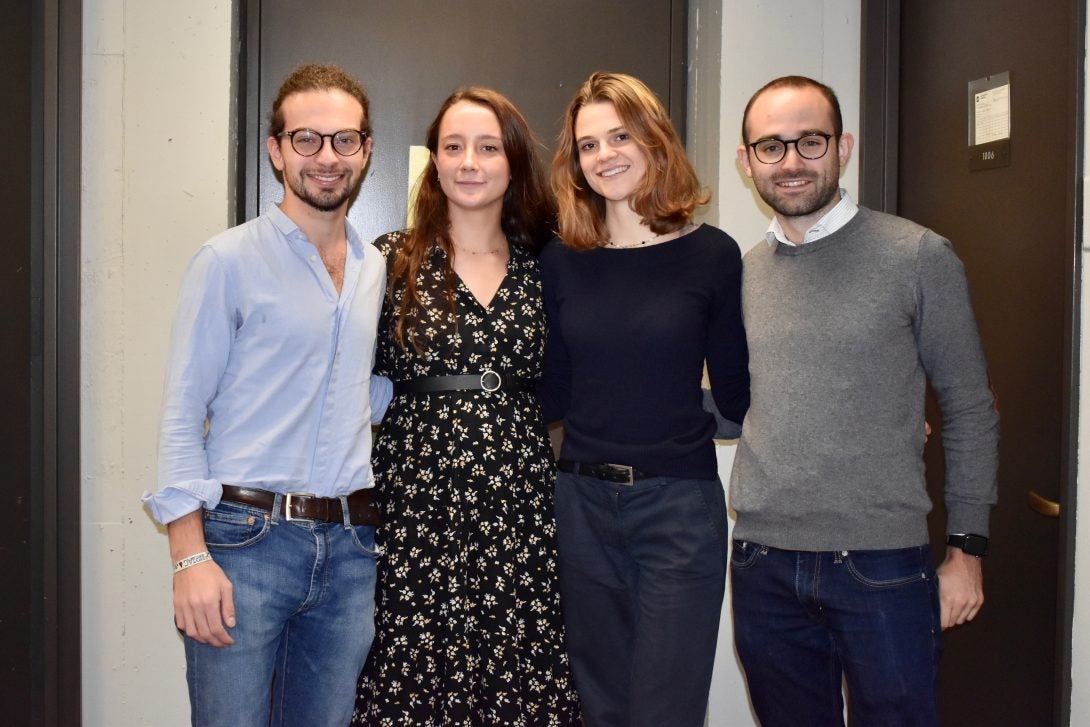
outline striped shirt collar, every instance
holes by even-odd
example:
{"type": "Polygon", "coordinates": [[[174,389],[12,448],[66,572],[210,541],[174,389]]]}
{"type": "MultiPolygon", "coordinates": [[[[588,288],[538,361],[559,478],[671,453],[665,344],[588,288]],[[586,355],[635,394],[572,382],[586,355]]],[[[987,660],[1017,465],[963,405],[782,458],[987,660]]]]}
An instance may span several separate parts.
{"type": "MultiPolygon", "coordinates": [[[[840,229],[852,219],[858,211],[858,207],[845,189],[840,188],[840,201],[813,226],[805,234],[801,244],[810,243],[832,234],[840,229]]],[[[793,246],[797,244],[788,240],[779,221],[778,216],[774,215],[765,235],[766,241],[773,248],[780,242],[793,246]]]]}

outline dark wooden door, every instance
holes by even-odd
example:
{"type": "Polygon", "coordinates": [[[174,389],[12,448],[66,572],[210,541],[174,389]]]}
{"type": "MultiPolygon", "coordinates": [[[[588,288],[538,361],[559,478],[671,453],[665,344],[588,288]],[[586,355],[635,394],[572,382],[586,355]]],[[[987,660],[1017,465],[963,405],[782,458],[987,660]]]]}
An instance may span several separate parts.
{"type": "Polygon", "coordinates": [[[564,110],[579,83],[594,70],[622,71],[641,77],[661,98],[679,129],[683,130],[686,9],[685,0],[550,0],[546,2],[511,2],[507,0],[328,0],[318,3],[300,3],[293,0],[249,0],[245,11],[246,63],[242,105],[245,111],[241,217],[251,217],[280,199],[281,187],[266,157],[264,142],[266,114],[282,79],[301,62],[335,62],[359,78],[371,97],[375,140],[372,161],[349,216],[365,239],[404,226],[410,145],[423,145],[425,130],[444,98],[459,85],[491,86],[509,97],[519,107],[551,155],[564,110]]]}
{"type": "MultiPolygon", "coordinates": [[[[1028,506],[1030,491],[1061,503],[1069,486],[1075,428],[1069,416],[1076,371],[1072,346],[1076,305],[1076,221],[1082,212],[1075,195],[1080,164],[1079,129],[1083,23],[1081,2],[1058,0],[1027,5],[1021,0],[908,0],[900,4],[899,125],[897,212],[950,238],[966,267],[1001,417],[1000,499],[992,520],[991,551],[985,562],[985,606],[973,624],[946,632],[940,686],[942,722],[954,725],[1048,725],[1060,722],[1066,709],[1068,592],[1071,578],[1063,518],[1048,518],[1028,506]],[[1011,73],[1011,115],[1010,166],[972,172],[968,154],[968,82],[1005,71],[1011,73]]],[[[933,436],[926,454],[929,484],[937,508],[932,518],[932,543],[942,543],[945,514],[941,505],[942,469],[941,443],[933,436]]]]}

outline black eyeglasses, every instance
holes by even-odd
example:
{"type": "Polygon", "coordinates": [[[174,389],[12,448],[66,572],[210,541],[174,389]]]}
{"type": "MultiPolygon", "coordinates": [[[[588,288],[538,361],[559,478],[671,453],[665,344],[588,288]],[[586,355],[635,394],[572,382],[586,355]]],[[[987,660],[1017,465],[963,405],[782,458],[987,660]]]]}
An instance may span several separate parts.
{"type": "Polygon", "coordinates": [[[829,140],[835,137],[835,135],[820,133],[811,133],[795,139],[787,140],[773,138],[763,139],[748,145],[753,151],[758,161],[767,164],[774,164],[780,162],[786,155],[788,147],[794,145],[797,153],[800,157],[810,160],[820,159],[827,153],[829,146],[829,140]]]}
{"type": "Polygon", "coordinates": [[[278,138],[285,136],[289,138],[292,147],[300,156],[309,157],[318,154],[323,147],[325,139],[330,139],[332,148],[338,155],[347,157],[352,156],[359,152],[368,136],[367,132],[354,129],[345,129],[329,134],[323,134],[308,128],[301,128],[290,131],[285,131],[278,134],[278,138]]]}

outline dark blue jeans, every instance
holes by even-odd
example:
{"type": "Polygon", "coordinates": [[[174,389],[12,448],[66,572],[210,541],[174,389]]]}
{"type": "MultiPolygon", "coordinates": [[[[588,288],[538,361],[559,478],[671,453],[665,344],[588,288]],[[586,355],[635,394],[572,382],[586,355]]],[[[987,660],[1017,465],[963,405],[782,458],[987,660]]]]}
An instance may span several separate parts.
{"type": "Polygon", "coordinates": [[[735,540],[731,555],[731,582],[735,645],[745,672],[753,707],[763,727],[843,725],[842,681],[847,684],[849,714],[853,727],[912,725],[937,725],[936,684],[941,635],[937,579],[927,546],[890,550],[815,552],[787,551],[735,540]]]}
{"type": "Polygon", "coordinates": [[[728,522],[723,490],[719,481],[657,477],[638,481],[629,487],[582,476],[559,473],[555,498],[561,582],[568,650],[586,724],[590,727],[701,727],[704,723],[725,584],[728,549],[728,522]]]}

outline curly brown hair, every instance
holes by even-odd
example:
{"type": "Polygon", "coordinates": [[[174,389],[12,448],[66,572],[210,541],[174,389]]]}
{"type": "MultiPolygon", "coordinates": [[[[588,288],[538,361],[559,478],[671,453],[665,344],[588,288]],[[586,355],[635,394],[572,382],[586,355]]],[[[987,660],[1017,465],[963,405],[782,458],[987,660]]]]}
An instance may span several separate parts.
{"type": "Polygon", "coordinates": [[[370,108],[369,99],[362,85],[354,78],[335,65],[325,64],[304,64],[296,68],[283,82],[273,103],[269,117],[268,135],[274,137],[284,131],[284,117],[281,107],[285,99],[292,94],[307,91],[339,90],[355,98],[362,105],[363,115],[359,129],[371,137],[370,108]]]}
{"type": "Polygon", "coordinates": [[[555,207],[549,194],[538,149],[539,145],[523,116],[505,96],[494,90],[482,87],[464,87],[458,89],[445,100],[427,130],[426,145],[431,154],[420,179],[413,210],[414,227],[408,231],[406,241],[391,262],[387,290],[391,304],[395,304],[394,291],[404,288],[394,321],[394,338],[403,349],[409,343],[419,351],[419,344],[413,335],[414,325],[422,313],[424,306],[417,289],[417,275],[437,245],[447,253],[446,298],[453,318],[455,276],[449,262],[453,255],[447,199],[439,182],[434,157],[438,150],[440,125],[445,114],[456,103],[465,101],[485,107],[494,113],[500,125],[503,150],[508,162],[511,179],[503,198],[500,224],[509,244],[536,253],[553,234],[555,219],[555,207]]]}
{"type": "Polygon", "coordinates": [[[567,109],[551,171],[551,185],[558,204],[559,234],[565,245],[577,249],[593,249],[609,238],[605,223],[605,200],[589,186],[581,168],[574,126],[580,110],[590,103],[605,102],[612,103],[626,129],[648,158],[647,173],[633,194],[630,205],[655,234],[661,234],[678,230],[690,221],[697,206],[707,203],[711,194],[702,188],[675,129],[659,99],[642,81],[630,75],[598,71],[594,73],[582,84],[567,109]]]}

